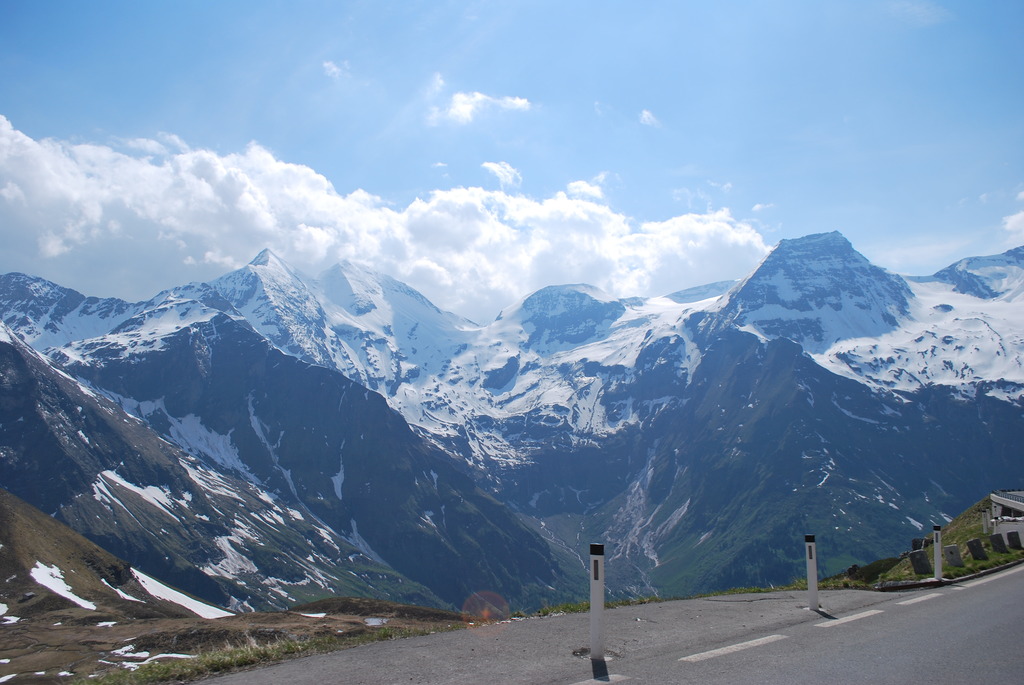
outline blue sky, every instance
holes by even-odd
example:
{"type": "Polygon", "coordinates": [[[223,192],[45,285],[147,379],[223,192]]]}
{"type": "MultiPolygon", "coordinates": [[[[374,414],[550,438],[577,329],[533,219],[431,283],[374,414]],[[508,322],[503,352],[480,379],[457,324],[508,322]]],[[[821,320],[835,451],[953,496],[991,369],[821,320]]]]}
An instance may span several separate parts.
{"type": "Polygon", "coordinates": [[[780,239],[839,229],[873,262],[901,273],[926,275],[963,256],[997,253],[1024,242],[1024,3],[887,0],[792,2],[61,2],[0,0],[0,193],[1,271],[27,271],[92,294],[141,299],[173,284],[209,278],[248,261],[265,245],[312,274],[341,259],[357,260],[413,284],[441,306],[482,321],[534,289],[553,283],[588,282],[621,296],[660,294],[709,281],[741,277],[780,239]]]}

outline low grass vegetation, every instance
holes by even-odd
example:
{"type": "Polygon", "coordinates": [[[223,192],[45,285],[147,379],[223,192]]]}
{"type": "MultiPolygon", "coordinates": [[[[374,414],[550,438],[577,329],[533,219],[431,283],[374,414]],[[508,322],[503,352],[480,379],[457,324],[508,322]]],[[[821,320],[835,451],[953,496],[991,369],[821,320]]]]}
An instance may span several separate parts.
{"type": "MultiPolygon", "coordinates": [[[[113,671],[91,679],[83,679],[76,682],[104,685],[139,685],[172,682],[188,682],[228,672],[268,665],[291,658],[332,652],[369,643],[429,634],[438,630],[421,630],[399,629],[384,626],[375,630],[352,636],[315,637],[307,640],[285,640],[265,645],[254,645],[200,653],[192,658],[153,662],[139,666],[136,670],[113,671]]],[[[451,630],[462,629],[462,624],[451,625],[451,630]]]]}
{"type": "MultiPolygon", "coordinates": [[[[987,496],[942,528],[941,545],[946,546],[954,544],[958,545],[964,566],[957,567],[944,563],[942,571],[943,578],[954,579],[963,577],[1018,561],[1024,560],[1024,550],[1010,550],[1005,554],[995,552],[989,540],[989,535],[983,532],[982,516],[987,514],[991,503],[987,496]],[[976,538],[980,539],[988,556],[988,560],[975,560],[968,551],[966,541],[976,538]]],[[[915,574],[909,559],[902,559],[877,579],[882,582],[924,580],[930,578],[932,574],[915,574]]],[[[927,547],[930,562],[932,558],[932,547],[927,547]]],[[[928,535],[927,539],[931,540],[933,535],[928,535]]]]}

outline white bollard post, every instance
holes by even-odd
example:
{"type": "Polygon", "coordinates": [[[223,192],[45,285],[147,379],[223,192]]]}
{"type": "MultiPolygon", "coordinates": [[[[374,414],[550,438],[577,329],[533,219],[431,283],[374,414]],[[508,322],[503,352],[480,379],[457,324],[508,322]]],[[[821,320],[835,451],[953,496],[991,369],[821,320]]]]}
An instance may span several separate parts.
{"type": "Polygon", "coordinates": [[[936,581],[942,581],[942,573],[943,555],[941,541],[942,536],[941,531],[941,525],[933,525],[933,546],[934,550],[933,554],[934,564],[934,577],[936,581]]]}
{"type": "Polygon", "coordinates": [[[817,582],[818,578],[817,569],[816,550],[815,535],[805,535],[806,556],[807,568],[808,602],[808,608],[812,611],[817,611],[819,607],[817,596],[817,582]]]}
{"type": "Polygon", "coordinates": [[[603,613],[604,605],[604,544],[590,544],[590,659],[595,660],[604,660],[604,655],[603,613]]]}

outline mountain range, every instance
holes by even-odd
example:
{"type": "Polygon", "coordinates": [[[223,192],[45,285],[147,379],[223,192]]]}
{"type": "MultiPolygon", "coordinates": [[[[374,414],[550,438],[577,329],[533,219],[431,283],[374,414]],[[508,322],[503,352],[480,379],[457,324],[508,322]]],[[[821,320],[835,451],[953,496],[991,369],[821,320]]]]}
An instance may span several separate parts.
{"type": "Polygon", "coordinates": [[[484,326],[441,310],[409,286],[356,264],[342,263],[315,277],[299,273],[269,251],[215,281],[182,285],[139,303],[93,298],[22,273],[0,276],[0,373],[0,485],[148,573],[231,609],[263,608],[339,592],[455,606],[475,592],[492,591],[525,608],[583,594],[585,542],[604,541],[612,593],[685,594],[734,586],[787,582],[802,571],[802,534],[817,532],[823,565],[833,571],[901,551],[915,537],[976,501],[979,492],[1024,481],[1024,313],[1024,247],[991,257],[966,258],[928,277],[902,277],[871,264],[838,232],[782,241],[747,278],[650,298],[616,298],[587,285],[549,286],[525,297],[484,326]]]}

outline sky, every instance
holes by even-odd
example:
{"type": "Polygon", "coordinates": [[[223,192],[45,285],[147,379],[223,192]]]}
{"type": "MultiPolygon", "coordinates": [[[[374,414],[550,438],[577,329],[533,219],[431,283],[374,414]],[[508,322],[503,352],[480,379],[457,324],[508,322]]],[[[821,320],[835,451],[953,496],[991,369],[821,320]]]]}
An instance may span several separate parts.
{"type": "Polygon", "coordinates": [[[141,300],[175,285],[211,279],[247,263],[265,247],[310,276],[346,259],[386,273],[418,289],[439,306],[482,323],[546,284],[588,283],[620,297],[661,295],[715,281],[742,278],[780,240],[839,230],[873,263],[901,274],[928,275],[965,256],[996,254],[1024,243],[1024,3],[1013,1],[870,0],[613,2],[605,0],[270,2],[0,0],[0,271],[36,274],[89,295],[141,300]]]}

